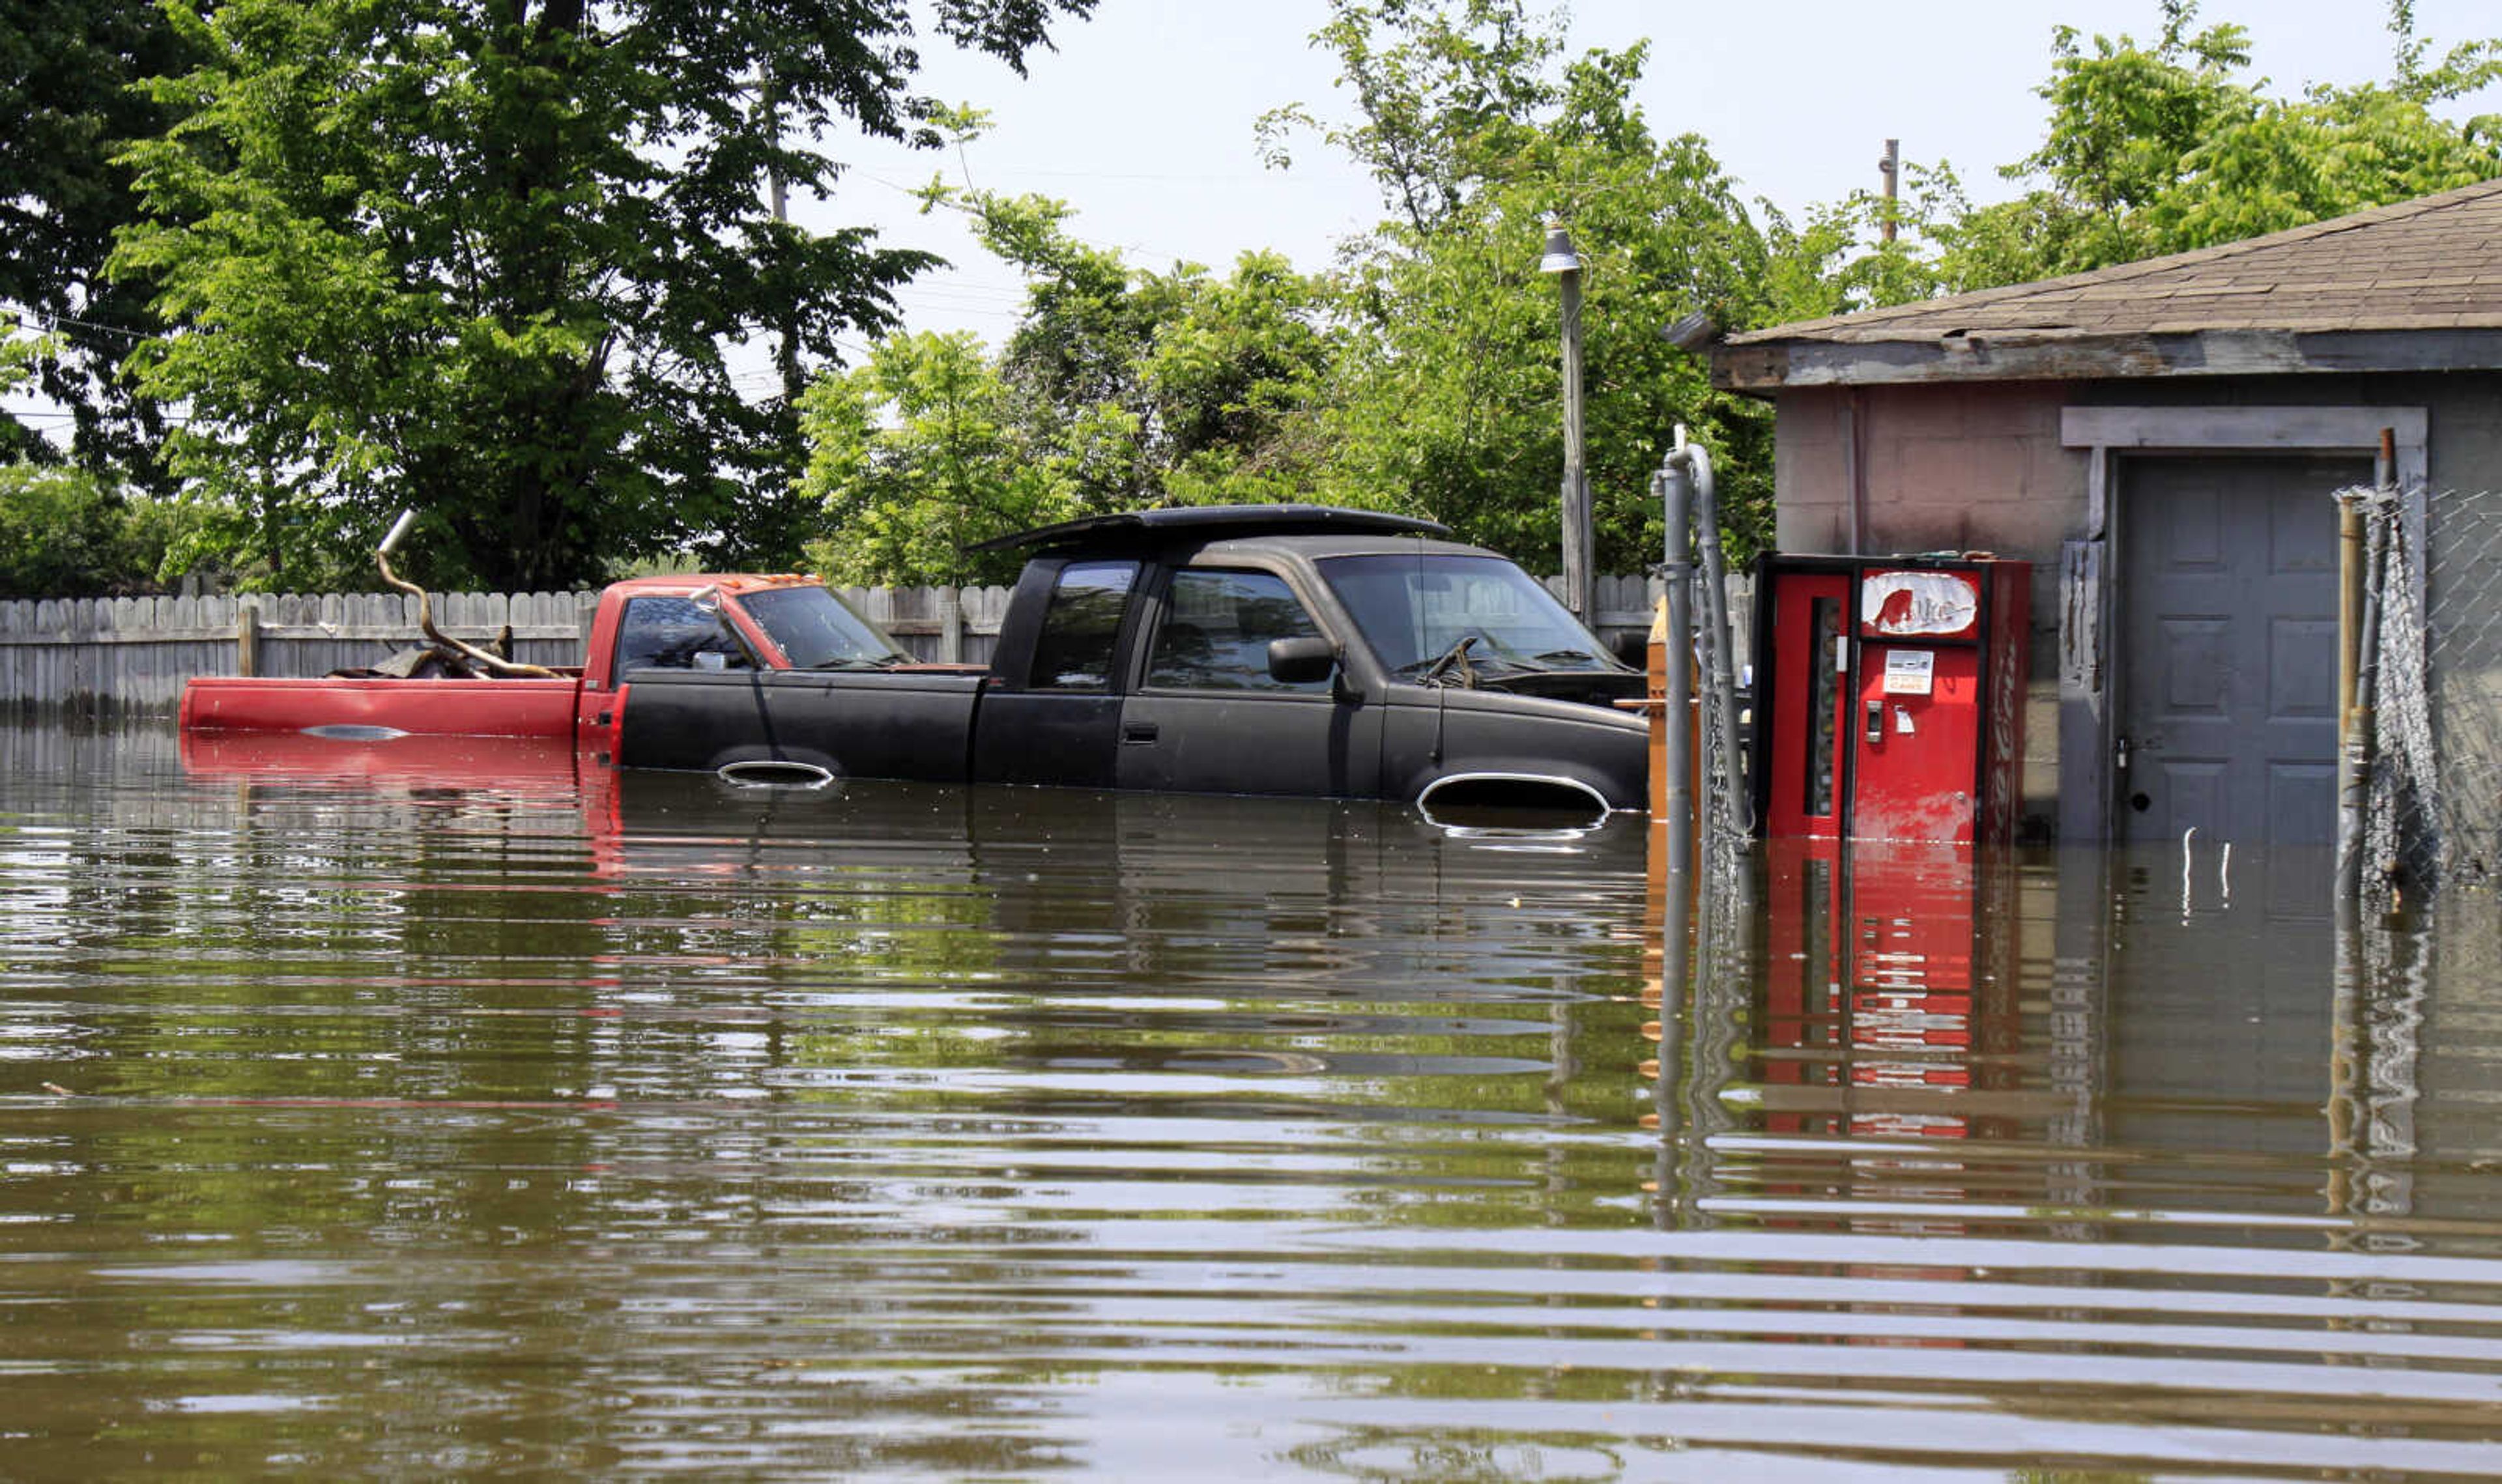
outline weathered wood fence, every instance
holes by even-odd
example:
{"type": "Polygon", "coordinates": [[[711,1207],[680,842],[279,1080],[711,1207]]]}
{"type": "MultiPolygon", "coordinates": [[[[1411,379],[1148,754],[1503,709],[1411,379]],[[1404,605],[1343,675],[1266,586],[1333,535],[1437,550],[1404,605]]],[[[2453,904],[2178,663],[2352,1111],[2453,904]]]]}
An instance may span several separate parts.
{"type": "MultiPolygon", "coordinates": [[[[0,602],[0,707],[106,712],[171,710],[191,675],[320,676],[337,668],[370,665],[418,639],[417,602],[398,593],[179,596],[0,602]]],[[[545,664],[578,663],[584,628],[596,593],[447,594],[432,598],[437,626],[456,636],[482,643],[511,625],[515,658],[545,664]]]]}
{"type": "MultiPolygon", "coordinates": [[[[34,600],[0,601],[0,711],[66,709],[100,713],[171,711],[191,675],[321,676],[335,669],[370,665],[418,639],[416,600],[394,593],[34,600]]],[[[987,662],[1011,592],[1005,587],[842,588],[843,596],[920,658],[987,662]]],[[[511,625],[516,658],[543,664],[577,664],[598,593],[580,591],[515,594],[447,593],[431,598],[437,626],[455,637],[482,643],[511,625]]],[[[1606,639],[1647,632],[1660,584],[1639,576],[1597,579],[1594,625],[1606,639]]],[[[1734,612],[1743,615],[1746,582],[1731,580],[1734,612]]]]}

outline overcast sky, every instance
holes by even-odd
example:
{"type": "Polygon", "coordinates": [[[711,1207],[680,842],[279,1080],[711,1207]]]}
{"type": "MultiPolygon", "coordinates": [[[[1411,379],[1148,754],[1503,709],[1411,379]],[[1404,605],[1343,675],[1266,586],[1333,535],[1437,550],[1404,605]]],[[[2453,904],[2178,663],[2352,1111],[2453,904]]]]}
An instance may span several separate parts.
{"type": "MultiPolygon", "coordinates": [[[[1022,83],[997,64],[929,46],[927,84],[938,96],[990,109],[996,128],[965,159],[837,144],[834,153],[856,164],[819,221],[877,223],[892,242],[934,249],[958,264],[903,293],[911,328],[970,328],[994,339],[1012,327],[1023,293],[1015,276],[943,218],[924,218],[904,191],[939,170],[989,188],[1058,195],[1079,209],[1073,230],[1155,268],[1185,258],[1224,269],[1243,249],[1277,248],[1306,269],[1325,265],[1336,241],[1381,217],[1374,187],[1316,141],[1305,141],[1291,171],[1265,171],[1257,158],[1253,123],[1266,109],[1300,101],[1324,118],[1346,116],[1330,59],[1307,44],[1329,9],[1321,0],[1100,0],[1094,19],[1058,28],[1056,51],[1035,53],[1022,83]]],[[[1572,48],[1653,43],[1640,101],[1655,134],[1700,133],[1750,199],[1762,196],[1792,215],[1880,182],[1875,166],[1887,137],[1899,137],[1907,159],[1953,162],[1976,200],[2007,194],[1994,171],[2039,144],[2053,27],[2150,39],[2161,27],[2156,0],[1982,0],[1978,3],[1876,5],[1863,0],[1758,0],[1694,5],[1658,0],[1584,0],[1570,7],[1572,48]]],[[[2252,30],[2257,70],[2287,93],[2310,82],[2359,82],[2390,73],[2386,0],[2208,0],[2201,21],[2238,20],[2252,30]]],[[[2440,45],[2502,30],[2494,0],[2416,0],[2417,30],[2440,45]]],[[[2476,111],[2502,111],[2502,97],[2487,95],[2476,111]]]]}
{"type": "MultiPolygon", "coordinates": [[[[831,138],[828,148],[851,167],[830,202],[795,204],[795,216],[814,226],[874,224],[889,242],[935,250],[954,262],[900,294],[910,329],[970,329],[996,342],[1015,324],[1023,285],[944,214],[924,217],[909,192],[936,172],[995,189],[1054,194],[1078,208],[1073,230],[1152,268],[1188,258],[1223,270],[1244,249],[1278,249],[1306,270],[1326,265],[1336,243],[1383,215],[1374,186],[1314,139],[1304,141],[1291,171],[1266,171],[1257,156],[1253,123],[1265,110],[1299,101],[1324,119],[1347,116],[1330,59],[1307,43],[1328,13],[1324,0],[1099,0],[1094,19],[1058,27],[1057,50],[1032,54],[1027,80],[929,39],[924,84],[933,95],[989,109],[996,126],[964,159],[831,138]]],[[[1994,170],[2039,144],[2053,27],[2149,39],[2161,25],[2157,0],[1995,0],[1882,6],[1864,0],[1583,0],[1570,9],[1572,49],[1652,41],[1641,103],[1655,134],[1700,133],[1742,188],[1792,215],[1879,183],[1876,165],[1886,137],[1899,137],[1907,159],[1952,162],[1976,200],[2007,194],[1994,170]]],[[[2253,31],[2257,70],[2284,93],[2310,83],[2378,80],[2391,71],[2386,0],[2207,0],[2202,20],[2239,19],[2253,31]]],[[[2416,0],[2418,32],[2441,45],[2502,30],[2495,0],[2416,0]]],[[[739,376],[761,395],[778,380],[761,344],[738,353],[739,376]]],[[[2474,111],[2502,112],[2502,89],[2475,101],[2474,111]]]]}

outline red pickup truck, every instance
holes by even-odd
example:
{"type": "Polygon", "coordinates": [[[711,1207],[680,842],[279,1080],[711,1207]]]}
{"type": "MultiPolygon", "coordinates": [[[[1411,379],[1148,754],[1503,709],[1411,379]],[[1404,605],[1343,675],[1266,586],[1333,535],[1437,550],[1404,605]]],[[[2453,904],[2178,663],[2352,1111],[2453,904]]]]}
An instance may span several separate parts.
{"type": "Polygon", "coordinates": [[[187,683],[181,701],[180,724],[185,730],[269,730],[567,738],[585,747],[614,752],[615,735],[632,681],[683,674],[862,668],[978,676],[981,666],[917,664],[813,578],[794,575],[693,574],[632,579],[613,584],[602,593],[586,645],[586,663],[540,675],[412,678],[346,673],[320,678],[196,677],[187,683]]]}

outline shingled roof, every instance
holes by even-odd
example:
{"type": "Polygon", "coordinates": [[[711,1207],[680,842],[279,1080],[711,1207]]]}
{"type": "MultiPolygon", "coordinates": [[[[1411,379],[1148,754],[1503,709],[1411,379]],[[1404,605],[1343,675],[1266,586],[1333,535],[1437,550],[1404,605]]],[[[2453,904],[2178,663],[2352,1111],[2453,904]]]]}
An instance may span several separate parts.
{"type": "Polygon", "coordinates": [[[1913,381],[2047,379],[2276,372],[2488,368],[2502,365],[2502,179],[2248,240],[2077,275],[1843,316],[1780,325],[1733,337],[1713,351],[1714,381],[1741,389],[1913,381]]]}

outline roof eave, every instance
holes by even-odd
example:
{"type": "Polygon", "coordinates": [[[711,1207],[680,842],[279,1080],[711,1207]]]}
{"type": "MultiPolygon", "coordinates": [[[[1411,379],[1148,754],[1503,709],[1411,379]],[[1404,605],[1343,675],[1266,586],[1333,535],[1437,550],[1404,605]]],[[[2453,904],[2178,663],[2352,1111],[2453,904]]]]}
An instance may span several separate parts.
{"type": "Polygon", "coordinates": [[[1711,382],[1725,390],[1763,392],[1798,388],[2013,381],[2074,381],[2160,377],[2485,370],[2502,369],[2502,326],[2429,329],[2420,327],[2337,330],[2238,329],[2108,335],[2029,332],[2004,338],[1978,331],[1920,339],[1786,339],[1719,345],[1711,354],[1711,382]]]}

